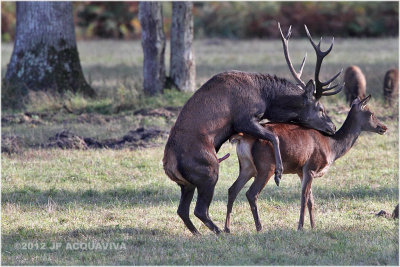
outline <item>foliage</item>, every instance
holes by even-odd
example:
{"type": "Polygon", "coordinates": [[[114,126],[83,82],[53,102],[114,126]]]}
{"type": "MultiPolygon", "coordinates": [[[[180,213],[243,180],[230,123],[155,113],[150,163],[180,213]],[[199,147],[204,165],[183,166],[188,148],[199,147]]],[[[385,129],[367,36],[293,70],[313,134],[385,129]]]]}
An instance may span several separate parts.
{"type": "Polygon", "coordinates": [[[303,25],[305,24],[317,34],[324,34],[328,33],[337,36],[353,36],[362,37],[385,36],[396,36],[398,32],[398,2],[256,2],[209,2],[205,3],[199,2],[195,2],[195,32],[197,37],[259,38],[271,37],[277,37],[276,24],[278,21],[284,25],[292,25],[297,36],[301,35],[305,36],[303,25]]]}
{"type": "Polygon", "coordinates": [[[1,27],[2,41],[5,42],[9,42],[13,40],[15,35],[16,23],[16,14],[15,3],[2,1],[1,4],[1,27]]]}
{"type": "MultiPolygon", "coordinates": [[[[277,37],[276,22],[279,21],[284,25],[292,24],[295,31],[300,32],[295,36],[304,35],[303,24],[307,24],[316,34],[329,33],[338,36],[355,36],[359,37],[398,36],[398,12],[399,6],[398,2],[307,2],[234,2],[195,2],[194,11],[195,37],[200,38],[206,37],[239,38],[256,38],[277,37]]],[[[136,39],[140,38],[140,24],[138,20],[138,2],[74,2],[74,13],[77,37],[81,39],[103,38],[136,39]]],[[[15,2],[2,2],[2,41],[12,41],[15,33],[15,2]]],[[[164,14],[164,30],[169,37],[171,18],[171,3],[163,2],[164,14]]]]}
{"type": "Polygon", "coordinates": [[[140,25],[138,19],[138,2],[75,2],[75,11],[79,36],[86,38],[102,38],[127,39],[135,37],[136,38],[140,37],[140,25]]]}

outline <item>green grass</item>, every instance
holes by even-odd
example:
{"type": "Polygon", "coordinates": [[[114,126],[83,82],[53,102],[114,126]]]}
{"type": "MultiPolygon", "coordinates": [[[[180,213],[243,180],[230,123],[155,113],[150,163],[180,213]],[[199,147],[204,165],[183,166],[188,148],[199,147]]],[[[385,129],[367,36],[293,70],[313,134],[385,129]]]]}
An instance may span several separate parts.
{"type": "MultiPolygon", "coordinates": [[[[385,70],[398,64],[398,44],[396,39],[336,40],[333,52],[326,60],[328,65],[322,71],[326,77],[343,67],[356,64],[366,71],[368,91],[374,95],[369,105],[375,113],[389,128],[385,136],[363,133],[351,151],[336,162],[325,176],[312,182],[315,201],[315,229],[311,230],[307,213],[304,231],[296,232],[300,202],[300,183],[297,176],[284,174],[280,188],[271,181],[261,193],[258,202],[260,217],[265,230],[257,234],[245,194],[251,182],[242,190],[234,204],[231,227],[232,234],[213,235],[193,214],[196,194],[191,207],[191,218],[203,236],[193,237],[176,214],[180,196],[180,188],[167,178],[162,168],[164,138],[155,140],[161,146],[136,150],[88,150],[84,151],[53,149],[26,149],[18,154],[2,155],[2,263],[12,265],[42,264],[63,265],[206,265],[399,265],[399,221],[375,216],[382,208],[390,213],[398,202],[398,110],[384,108],[381,93],[381,85],[385,70]],[[86,250],[69,250],[66,245],[77,242],[112,242],[125,245],[126,249],[86,250]],[[40,249],[21,249],[17,244],[38,244],[40,249]],[[53,243],[61,243],[62,247],[56,250],[49,249],[53,243]]],[[[29,110],[51,114],[51,119],[43,118],[43,125],[21,124],[2,124],[2,134],[14,134],[22,137],[30,144],[40,143],[64,128],[86,137],[116,138],[140,126],[153,126],[168,129],[176,118],[168,119],[132,115],[135,109],[169,106],[181,106],[191,94],[182,95],[172,90],[163,95],[147,98],[140,95],[141,59],[140,42],[79,42],[80,55],[85,74],[101,96],[95,100],[84,99],[77,96],[70,96],[70,104],[77,114],[69,114],[61,109],[39,102],[29,110]],[[86,123],[78,120],[80,112],[93,114],[106,121],[101,123],[86,123]],[[128,107],[117,114],[115,108],[122,103],[128,107]],[[118,100],[118,94],[128,95],[118,100]]],[[[274,73],[290,78],[282,57],[280,41],[222,41],[220,45],[205,40],[196,42],[197,81],[198,85],[219,71],[234,69],[274,73]]],[[[218,156],[231,152],[231,157],[221,163],[219,180],[210,209],[210,216],[219,227],[223,227],[226,211],[227,191],[238,175],[238,166],[235,148],[229,144],[224,144],[218,156]]],[[[348,109],[342,95],[321,100],[338,128],[343,122],[348,109]]],[[[305,50],[310,54],[304,76],[311,77],[314,64],[313,52],[305,40],[293,40],[290,44],[293,60],[299,63],[305,50]]],[[[10,50],[10,46],[4,45],[2,51],[4,69],[10,50]]]]}

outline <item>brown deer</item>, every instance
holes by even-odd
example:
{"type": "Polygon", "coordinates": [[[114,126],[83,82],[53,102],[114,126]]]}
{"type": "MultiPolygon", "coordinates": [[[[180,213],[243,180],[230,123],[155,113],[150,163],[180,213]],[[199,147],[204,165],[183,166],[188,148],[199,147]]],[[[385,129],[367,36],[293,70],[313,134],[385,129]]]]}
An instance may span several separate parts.
{"type": "Polygon", "coordinates": [[[387,71],[385,75],[384,81],[383,92],[385,101],[385,105],[393,106],[392,105],[392,100],[396,98],[398,93],[399,80],[399,76],[398,69],[393,68],[387,71]]]}
{"type": "Polygon", "coordinates": [[[366,79],[363,73],[359,67],[354,65],[349,67],[345,70],[344,81],[345,87],[344,91],[346,96],[346,101],[350,106],[353,101],[356,97],[365,98],[366,90],[366,79]]]}
{"type": "MultiPolygon", "coordinates": [[[[311,185],[314,178],[323,176],[334,161],[344,155],[353,145],[362,131],[376,132],[383,135],[387,129],[366,106],[370,96],[362,100],[356,98],[352,103],[351,108],[343,125],[333,136],[327,136],[318,131],[294,124],[278,123],[267,123],[263,127],[278,135],[285,174],[298,174],[302,182],[300,217],[298,227],[299,231],[303,228],[305,207],[307,203],[312,228],[314,227],[313,200],[311,185]]],[[[230,138],[232,142],[237,142],[237,151],[240,167],[240,173],[237,179],[229,189],[229,194],[225,227],[225,232],[230,232],[230,219],[233,203],[236,197],[245,184],[253,177],[256,177],[246,194],[254,219],[257,231],[263,230],[258,214],[257,199],[259,194],[271,177],[275,168],[273,150],[270,142],[241,133],[230,138]]]]}
{"type": "Polygon", "coordinates": [[[341,71],[325,82],[319,81],[319,73],[323,59],[332,49],[334,41],[326,51],[321,51],[320,44],[316,45],[305,27],[309,39],[317,55],[315,74],[315,81],[311,80],[307,83],[301,80],[301,76],[305,61],[304,57],[299,73],[295,71],[289,57],[288,40],[291,34],[291,26],[285,37],[278,23],[281,35],[285,57],[290,70],[296,81],[296,85],[284,79],[278,78],[267,74],[232,71],[217,74],[196,91],[183,107],[171,131],[164,152],[163,165],[166,175],[181,187],[181,198],[177,212],[188,229],[194,234],[200,234],[189,218],[190,203],[197,187],[198,196],[194,213],[208,228],[216,233],[221,233],[220,229],[211,220],[208,212],[218,178],[219,168],[219,161],[216,154],[223,143],[236,133],[242,132],[258,138],[270,141],[274,148],[275,168],[275,181],[278,186],[282,171],[282,162],[279,147],[279,139],[274,133],[260,125],[259,121],[266,118],[271,121],[280,122],[296,122],[302,125],[322,131],[328,134],[334,134],[336,128],[328,116],[319,100],[323,96],[328,96],[338,93],[342,88],[337,85],[332,86],[328,85],[339,76],[341,71]]]}

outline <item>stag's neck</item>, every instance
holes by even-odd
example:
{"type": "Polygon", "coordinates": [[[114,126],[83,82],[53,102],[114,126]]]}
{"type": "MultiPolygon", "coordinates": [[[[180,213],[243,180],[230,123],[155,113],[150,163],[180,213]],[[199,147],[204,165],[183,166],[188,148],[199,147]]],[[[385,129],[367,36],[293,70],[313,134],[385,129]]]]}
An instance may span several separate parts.
{"type": "Polygon", "coordinates": [[[341,157],[349,151],[361,133],[361,126],[357,122],[355,118],[355,114],[350,111],[345,121],[342,126],[331,138],[331,148],[334,153],[335,160],[341,157]]]}
{"type": "Polygon", "coordinates": [[[296,110],[295,106],[301,106],[304,100],[303,95],[304,91],[300,88],[289,81],[285,79],[274,76],[267,75],[263,75],[260,80],[260,84],[261,94],[266,104],[267,108],[266,112],[263,117],[276,122],[285,122],[290,121],[294,119],[298,116],[298,113],[292,111],[292,115],[289,110],[296,110]]]}

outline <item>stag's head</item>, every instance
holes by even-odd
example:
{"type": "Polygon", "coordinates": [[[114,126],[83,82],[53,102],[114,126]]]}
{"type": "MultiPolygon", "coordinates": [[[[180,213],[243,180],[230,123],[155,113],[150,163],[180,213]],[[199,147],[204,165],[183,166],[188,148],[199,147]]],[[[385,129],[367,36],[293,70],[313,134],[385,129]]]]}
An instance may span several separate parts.
{"type": "Polygon", "coordinates": [[[342,70],[325,82],[321,82],[319,78],[319,74],[324,57],[329,54],[333,47],[334,40],[333,38],[330,46],[326,51],[322,51],[320,47],[322,38],[318,44],[314,43],[310,34],[306,26],[305,29],[308,37],[316,53],[317,57],[314,80],[310,80],[307,84],[301,79],[302,72],[306,61],[306,55],[303,60],[299,72],[296,72],[291,62],[288,47],[288,41],[291,35],[291,25],[289,28],[288,32],[285,36],[282,31],[279,22],[278,24],[283,45],[284,55],[290,71],[296,81],[298,87],[299,87],[304,91],[303,96],[303,104],[301,108],[293,122],[318,130],[331,135],[335,133],[336,127],[327,115],[323,106],[319,101],[322,96],[330,96],[338,93],[342,90],[344,83],[340,86],[337,84],[331,86],[331,83],[341,74],[342,70]]]}
{"type": "Polygon", "coordinates": [[[386,132],[387,128],[384,124],[379,121],[371,110],[366,106],[371,97],[370,95],[365,98],[361,100],[358,96],[351,104],[350,116],[354,116],[355,121],[360,125],[362,131],[374,132],[382,135],[386,132]]]}

